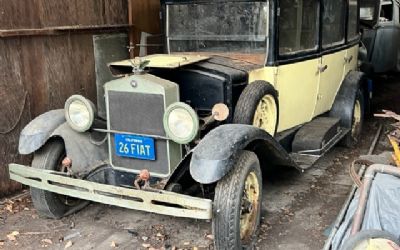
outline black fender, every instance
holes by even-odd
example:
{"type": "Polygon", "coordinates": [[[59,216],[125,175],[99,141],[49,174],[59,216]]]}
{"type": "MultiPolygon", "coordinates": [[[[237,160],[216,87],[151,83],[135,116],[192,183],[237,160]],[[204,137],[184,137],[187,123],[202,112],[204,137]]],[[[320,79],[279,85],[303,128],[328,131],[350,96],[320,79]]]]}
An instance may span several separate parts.
{"type": "Polygon", "coordinates": [[[95,132],[78,132],[74,130],[66,122],[61,125],[52,133],[51,137],[55,137],[62,138],[64,142],[67,156],[72,160],[72,171],[76,174],[83,177],[90,173],[94,169],[108,162],[108,147],[107,134],[105,133],[100,134],[101,139],[98,139],[99,135],[94,136],[93,133],[95,132]]]}
{"type": "Polygon", "coordinates": [[[52,138],[61,138],[64,142],[67,155],[73,162],[73,170],[76,174],[80,174],[84,175],[89,172],[95,167],[105,163],[107,160],[107,147],[106,134],[102,135],[101,143],[92,138],[91,132],[80,133],[73,130],[66,121],[63,108],[58,110],[52,110],[37,117],[28,124],[21,132],[19,142],[19,150],[20,154],[29,154],[33,153],[42,147],[46,142],[52,138]]]}
{"type": "Polygon", "coordinates": [[[367,84],[367,79],[366,74],[358,71],[350,71],[346,76],[337,94],[331,110],[328,116],[333,117],[340,118],[340,122],[341,126],[346,128],[351,129],[353,117],[353,109],[355,104],[357,92],[359,90],[361,90],[365,101],[365,94],[363,89],[365,89],[367,84]]]}
{"type": "Polygon", "coordinates": [[[270,135],[262,129],[250,125],[236,124],[228,124],[219,126],[207,134],[193,150],[190,165],[190,174],[194,180],[202,184],[210,184],[216,182],[225,176],[231,170],[234,165],[239,152],[242,150],[249,150],[255,152],[259,158],[262,169],[267,165],[277,165],[292,166],[298,168],[297,164],[293,161],[285,149],[270,135]]]}

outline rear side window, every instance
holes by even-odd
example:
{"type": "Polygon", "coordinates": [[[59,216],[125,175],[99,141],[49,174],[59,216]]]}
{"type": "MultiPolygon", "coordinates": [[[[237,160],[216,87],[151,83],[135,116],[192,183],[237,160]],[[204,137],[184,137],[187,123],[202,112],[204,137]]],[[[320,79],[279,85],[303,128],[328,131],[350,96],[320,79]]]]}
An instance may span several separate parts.
{"type": "Polygon", "coordinates": [[[324,48],[330,47],[334,45],[344,43],[345,33],[346,4],[348,4],[343,0],[323,0],[324,3],[323,16],[322,43],[324,48]]]}
{"type": "Polygon", "coordinates": [[[303,51],[315,50],[318,46],[319,26],[319,4],[317,0],[280,0],[279,31],[279,55],[288,55],[303,51]]]}
{"type": "Polygon", "coordinates": [[[358,33],[358,1],[356,0],[349,0],[349,11],[348,30],[348,40],[352,40],[357,37],[358,33]]]}

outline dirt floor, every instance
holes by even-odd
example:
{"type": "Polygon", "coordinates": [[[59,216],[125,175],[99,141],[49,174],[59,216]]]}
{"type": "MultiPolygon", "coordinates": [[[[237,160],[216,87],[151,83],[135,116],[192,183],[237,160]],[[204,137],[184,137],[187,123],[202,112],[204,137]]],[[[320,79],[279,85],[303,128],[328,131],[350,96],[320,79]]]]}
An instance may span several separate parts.
{"type": "MultiPolygon", "coordinates": [[[[22,198],[14,200],[2,200],[0,204],[0,249],[38,249],[42,248],[53,249],[152,249],[213,249],[210,223],[205,221],[175,218],[140,212],[99,204],[92,204],[78,213],[59,220],[54,220],[39,218],[29,199],[29,195],[22,194],[22,198]]],[[[314,167],[303,173],[293,169],[275,169],[264,178],[262,222],[257,245],[257,249],[314,250],[322,249],[330,228],[341,208],[351,188],[352,182],[347,173],[348,165],[361,154],[366,154],[379,124],[385,123],[385,130],[390,129],[389,122],[376,119],[369,119],[365,125],[362,139],[356,149],[351,150],[341,147],[337,147],[320,160],[314,167]]],[[[376,109],[392,109],[399,113],[400,103],[400,80],[396,80],[392,77],[378,79],[386,84],[377,86],[376,100],[374,104],[376,109]]],[[[375,152],[379,152],[389,148],[389,145],[383,135],[375,152]]]]}

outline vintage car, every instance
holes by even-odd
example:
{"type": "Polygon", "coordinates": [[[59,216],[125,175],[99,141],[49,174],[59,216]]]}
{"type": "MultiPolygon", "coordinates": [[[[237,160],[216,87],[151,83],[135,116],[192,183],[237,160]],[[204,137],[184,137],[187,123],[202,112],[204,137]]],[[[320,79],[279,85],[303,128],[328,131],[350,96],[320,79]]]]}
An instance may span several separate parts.
{"type": "Polygon", "coordinates": [[[362,41],[367,51],[367,57],[362,60],[368,62],[365,72],[378,74],[392,72],[400,72],[400,1],[396,0],[361,0],[360,5],[360,19],[362,35],[362,41]]]}
{"type": "Polygon", "coordinates": [[[332,0],[310,1],[275,0],[263,1],[230,1],[164,0],[162,4],[162,19],[164,24],[166,53],[112,63],[108,66],[116,78],[97,88],[105,94],[97,111],[93,104],[83,96],[75,95],[67,99],[64,110],[53,110],[38,117],[26,126],[21,134],[19,148],[21,154],[35,154],[31,167],[10,163],[9,170],[12,179],[30,186],[34,206],[43,216],[59,218],[77,211],[91,201],[144,211],[175,216],[211,220],[216,249],[234,249],[251,248],[256,238],[260,220],[262,189],[262,173],[266,173],[266,169],[287,166],[304,171],[340,141],[347,146],[353,146],[359,138],[363,120],[366,82],[364,74],[357,71],[359,41],[358,2],[332,0]]]}

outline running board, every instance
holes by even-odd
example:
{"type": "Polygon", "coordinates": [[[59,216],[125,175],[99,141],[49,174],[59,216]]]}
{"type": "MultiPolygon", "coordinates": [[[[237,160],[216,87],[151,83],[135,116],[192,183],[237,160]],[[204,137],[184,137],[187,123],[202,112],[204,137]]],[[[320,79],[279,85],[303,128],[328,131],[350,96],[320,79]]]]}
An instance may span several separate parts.
{"type": "Polygon", "coordinates": [[[323,147],[319,149],[305,150],[290,154],[291,158],[297,163],[300,169],[305,170],[311,167],[320,158],[327,152],[331,149],[340,141],[350,132],[350,129],[345,129],[347,128],[340,127],[338,132],[331,140],[326,143],[325,143],[323,147]]]}
{"type": "Polygon", "coordinates": [[[212,219],[212,201],[208,199],[204,199],[180,194],[161,190],[154,191],[140,190],[121,187],[97,183],[85,180],[70,178],[58,172],[38,169],[33,168],[16,164],[9,164],[9,170],[10,178],[23,184],[36,188],[81,199],[112,205],[125,208],[179,217],[202,219],[212,219]]]}

